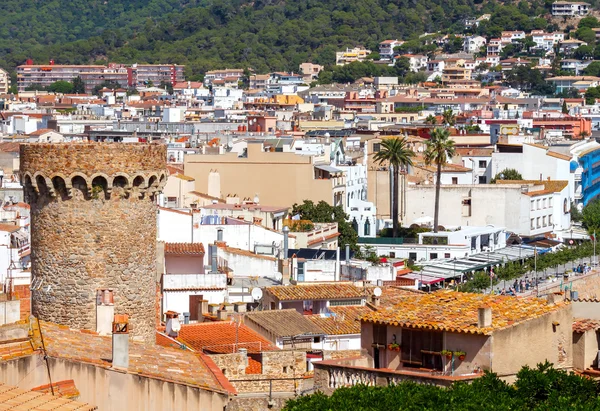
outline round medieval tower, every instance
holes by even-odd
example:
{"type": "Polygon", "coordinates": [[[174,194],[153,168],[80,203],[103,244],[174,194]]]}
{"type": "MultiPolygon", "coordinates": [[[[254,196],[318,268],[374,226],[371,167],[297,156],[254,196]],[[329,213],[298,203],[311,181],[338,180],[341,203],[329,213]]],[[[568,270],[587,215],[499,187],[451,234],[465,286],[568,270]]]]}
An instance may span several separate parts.
{"type": "Polygon", "coordinates": [[[32,313],[41,319],[80,329],[96,329],[96,296],[99,289],[113,289],[115,314],[129,314],[131,334],[150,342],[154,337],[157,309],[156,290],[157,214],[155,197],[166,183],[166,147],[162,145],[109,143],[88,143],[42,144],[22,144],[20,155],[21,178],[27,202],[31,205],[32,279],[32,313]]]}

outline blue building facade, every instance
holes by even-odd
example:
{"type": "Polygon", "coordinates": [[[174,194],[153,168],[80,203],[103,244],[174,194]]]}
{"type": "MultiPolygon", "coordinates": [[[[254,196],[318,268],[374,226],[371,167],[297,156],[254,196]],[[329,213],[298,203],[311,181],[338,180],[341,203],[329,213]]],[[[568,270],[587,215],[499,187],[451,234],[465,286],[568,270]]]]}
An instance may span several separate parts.
{"type": "Polygon", "coordinates": [[[578,174],[576,171],[575,184],[575,195],[577,203],[581,203],[585,206],[600,195],[600,147],[579,155],[579,164],[583,170],[581,172],[581,180],[579,181],[578,174]],[[579,190],[579,182],[581,187],[579,190]]]}

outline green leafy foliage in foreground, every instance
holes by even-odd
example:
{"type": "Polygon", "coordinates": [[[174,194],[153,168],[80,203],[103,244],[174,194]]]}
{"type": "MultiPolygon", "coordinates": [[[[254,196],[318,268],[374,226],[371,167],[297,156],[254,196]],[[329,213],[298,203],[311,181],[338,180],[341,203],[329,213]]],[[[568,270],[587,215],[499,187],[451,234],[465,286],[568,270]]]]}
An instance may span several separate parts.
{"type": "Polygon", "coordinates": [[[364,410],[412,410],[416,411],[427,410],[543,410],[600,410],[599,387],[598,382],[564,371],[555,369],[547,362],[532,369],[526,366],[519,371],[516,382],[510,385],[500,380],[496,374],[487,373],[471,383],[459,382],[447,389],[433,386],[404,382],[394,386],[382,387],[357,386],[338,389],[329,397],[321,393],[311,395],[288,401],[283,410],[287,411],[364,410]]]}

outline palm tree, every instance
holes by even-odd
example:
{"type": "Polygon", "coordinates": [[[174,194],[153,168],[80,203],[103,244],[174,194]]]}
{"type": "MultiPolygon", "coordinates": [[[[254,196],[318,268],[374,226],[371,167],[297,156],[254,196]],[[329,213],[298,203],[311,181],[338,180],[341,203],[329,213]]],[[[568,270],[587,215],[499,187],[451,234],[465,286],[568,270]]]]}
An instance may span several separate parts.
{"type": "Polygon", "coordinates": [[[393,236],[397,237],[399,233],[398,208],[398,185],[400,169],[412,165],[412,158],[415,154],[412,150],[408,148],[406,139],[398,137],[389,139],[382,141],[380,151],[375,154],[373,158],[378,164],[389,163],[391,173],[393,168],[393,182],[391,189],[392,208],[393,230],[393,236]]]}
{"type": "Polygon", "coordinates": [[[434,125],[438,122],[437,121],[436,117],[430,114],[425,120],[426,125],[427,124],[434,125]]]}
{"type": "Polygon", "coordinates": [[[454,155],[455,151],[454,141],[450,139],[450,133],[448,129],[436,128],[431,134],[431,138],[427,142],[425,153],[425,161],[427,165],[435,164],[437,168],[437,173],[435,197],[434,222],[434,232],[438,232],[439,204],[439,199],[441,180],[442,165],[447,163],[448,159],[454,155]]]}
{"type": "Polygon", "coordinates": [[[453,126],[456,122],[456,117],[453,112],[454,111],[450,108],[443,111],[443,123],[447,125],[448,126],[453,126]]]}

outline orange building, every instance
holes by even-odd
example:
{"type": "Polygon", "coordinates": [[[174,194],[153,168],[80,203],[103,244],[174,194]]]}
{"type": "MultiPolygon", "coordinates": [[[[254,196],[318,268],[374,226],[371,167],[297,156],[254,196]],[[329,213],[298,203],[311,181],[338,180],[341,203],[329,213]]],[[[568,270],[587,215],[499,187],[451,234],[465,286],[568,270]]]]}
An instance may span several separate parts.
{"type": "Polygon", "coordinates": [[[562,131],[563,136],[573,139],[582,139],[591,135],[591,120],[589,119],[578,117],[566,117],[562,118],[541,118],[533,119],[533,128],[540,128],[542,133],[549,131],[562,131]]]}

